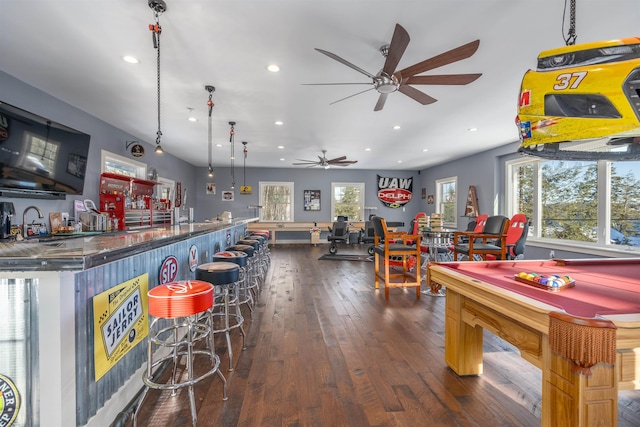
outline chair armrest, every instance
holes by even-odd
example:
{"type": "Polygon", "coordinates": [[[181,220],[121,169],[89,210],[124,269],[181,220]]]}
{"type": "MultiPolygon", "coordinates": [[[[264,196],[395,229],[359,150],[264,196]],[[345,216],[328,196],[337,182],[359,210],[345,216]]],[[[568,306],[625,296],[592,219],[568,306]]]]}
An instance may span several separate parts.
{"type": "Polygon", "coordinates": [[[409,241],[413,242],[415,245],[415,243],[419,243],[421,239],[421,235],[417,234],[415,235],[405,234],[401,235],[403,236],[399,236],[403,243],[409,241]]]}
{"type": "Polygon", "coordinates": [[[458,232],[454,232],[454,239],[453,241],[454,245],[458,243],[458,239],[460,236],[467,237],[478,234],[471,231],[460,231],[458,232]]]}

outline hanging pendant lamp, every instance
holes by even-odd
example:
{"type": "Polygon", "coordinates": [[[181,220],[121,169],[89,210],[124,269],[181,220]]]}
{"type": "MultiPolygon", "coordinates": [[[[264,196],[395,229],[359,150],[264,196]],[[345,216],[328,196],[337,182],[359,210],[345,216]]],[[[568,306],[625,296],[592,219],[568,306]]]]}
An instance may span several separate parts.
{"type": "Polygon", "coordinates": [[[230,127],[230,134],[231,156],[230,155],[231,162],[231,179],[232,177],[231,187],[232,191],[235,187],[235,168],[234,163],[235,159],[234,148],[234,138],[235,132],[234,128],[237,122],[231,121],[229,123],[230,127]]]}
{"type": "Polygon", "coordinates": [[[158,125],[156,141],[155,153],[162,154],[164,151],[161,145],[161,138],[162,134],[161,129],[161,107],[160,102],[161,86],[160,57],[161,59],[160,38],[162,29],[159,23],[159,15],[167,10],[166,3],[162,0],[149,0],[148,5],[154,12],[155,24],[150,24],[149,29],[152,33],[153,44],[155,49],[157,50],[157,125],[158,125]]]}
{"type": "Polygon", "coordinates": [[[207,102],[208,110],[208,177],[213,177],[214,176],[212,164],[212,151],[213,147],[212,136],[212,111],[214,104],[212,100],[212,94],[215,90],[215,86],[208,85],[204,87],[209,93],[209,97],[207,102]]]}

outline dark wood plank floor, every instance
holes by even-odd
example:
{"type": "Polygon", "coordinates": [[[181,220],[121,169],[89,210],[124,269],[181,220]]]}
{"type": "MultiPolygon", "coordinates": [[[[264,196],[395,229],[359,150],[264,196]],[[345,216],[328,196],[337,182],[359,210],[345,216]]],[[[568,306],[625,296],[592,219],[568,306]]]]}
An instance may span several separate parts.
{"type": "MultiPolygon", "coordinates": [[[[458,377],[445,365],[443,349],[444,298],[425,296],[416,301],[414,289],[391,289],[391,299],[385,302],[383,290],[374,290],[373,263],[350,261],[318,261],[319,257],[328,250],[328,246],[278,245],[272,249],[272,265],[253,317],[247,316],[247,349],[242,351],[238,333],[232,340],[236,369],[229,373],[224,339],[216,340],[228,386],[229,399],[223,402],[221,381],[215,376],[196,385],[198,426],[540,426],[541,372],[521,358],[511,345],[485,332],[484,355],[484,375],[477,377],[458,377]]],[[[139,410],[138,426],[191,426],[187,390],[183,389],[173,398],[169,392],[151,391],[139,410]]],[[[619,425],[623,427],[640,426],[640,391],[622,391],[619,400],[619,425]]],[[[340,248],[340,253],[367,253],[364,247],[340,248]]]]}

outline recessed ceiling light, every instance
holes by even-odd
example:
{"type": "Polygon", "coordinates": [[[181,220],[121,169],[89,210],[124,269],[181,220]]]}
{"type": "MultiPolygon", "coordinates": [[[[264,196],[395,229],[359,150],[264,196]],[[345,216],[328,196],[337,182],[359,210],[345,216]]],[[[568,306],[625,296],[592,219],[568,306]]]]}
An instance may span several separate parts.
{"type": "Polygon", "coordinates": [[[280,158],[280,161],[285,161],[285,158],[280,158]]]}
{"type": "Polygon", "coordinates": [[[400,125],[397,125],[393,126],[394,131],[395,130],[397,130],[401,129],[401,126],[400,125]]]}
{"type": "Polygon", "coordinates": [[[365,151],[371,151],[371,148],[365,148],[365,151]]]}
{"type": "Polygon", "coordinates": [[[472,127],[473,128],[469,128],[468,131],[470,132],[474,132],[478,130],[478,128],[472,127]]]}
{"type": "Polygon", "coordinates": [[[399,160],[396,162],[401,163],[402,163],[402,160],[399,160]]]}
{"type": "Polygon", "coordinates": [[[216,144],[216,147],[222,147],[222,144],[216,144]]]}
{"type": "Polygon", "coordinates": [[[285,147],[281,145],[276,147],[279,149],[284,149],[285,147]]]}
{"type": "Polygon", "coordinates": [[[278,65],[274,64],[271,64],[266,68],[270,71],[275,73],[280,71],[280,67],[278,65]]]}
{"type": "Polygon", "coordinates": [[[280,126],[284,125],[283,124],[283,122],[281,121],[275,121],[274,124],[280,126]]]}
{"type": "Polygon", "coordinates": [[[189,117],[188,120],[192,122],[196,122],[197,120],[197,118],[193,117],[189,117]]]}
{"type": "Polygon", "coordinates": [[[428,150],[428,148],[426,148],[422,149],[423,152],[427,152],[428,150]]]}
{"type": "Polygon", "coordinates": [[[127,55],[122,57],[122,59],[126,62],[133,64],[135,64],[139,63],[139,60],[136,58],[132,56],[127,55]]]}

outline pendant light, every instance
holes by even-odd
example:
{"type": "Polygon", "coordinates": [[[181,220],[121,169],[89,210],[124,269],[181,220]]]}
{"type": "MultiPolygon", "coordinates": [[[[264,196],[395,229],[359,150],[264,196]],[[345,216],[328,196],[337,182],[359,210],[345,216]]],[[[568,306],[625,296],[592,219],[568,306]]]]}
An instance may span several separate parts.
{"type": "Polygon", "coordinates": [[[232,177],[231,187],[232,191],[235,187],[235,177],[234,162],[235,158],[234,149],[234,136],[235,132],[234,128],[236,124],[236,122],[232,121],[229,122],[230,128],[230,134],[231,156],[230,155],[231,162],[231,179],[232,177]]]}
{"type": "Polygon", "coordinates": [[[161,54],[160,43],[161,27],[159,23],[159,15],[166,11],[166,3],[162,0],[149,0],[148,5],[154,11],[155,25],[150,23],[149,29],[152,33],[153,44],[155,49],[157,50],[157,121],[158,127],[157,132],[155,153],[160,154],[164,153],[161,143],[161,138],[162,134],[161,129],[161,116],[160,99],[161,89],[160,81],[161,83],[160,62],[161,54]]]}
{"type": "Polygon", "coordinates": [[[213,144],[212,139],[212,110],[214,106],[212,99],[212,94],[215,90],[215,86],[208,85],[204,87],[209,93],[209,97],[207,102],[208,110],[208,176],[213,178],[212,155],[213,144]]]}
{"type": "Polygon", "coordinates": [[[246,187],[246,162],[248,151],[247,146],[248,142],[244,141],[242,143],[244,147],[243,150],[244,159],[243,164],[243,187],[246,187]]]}

